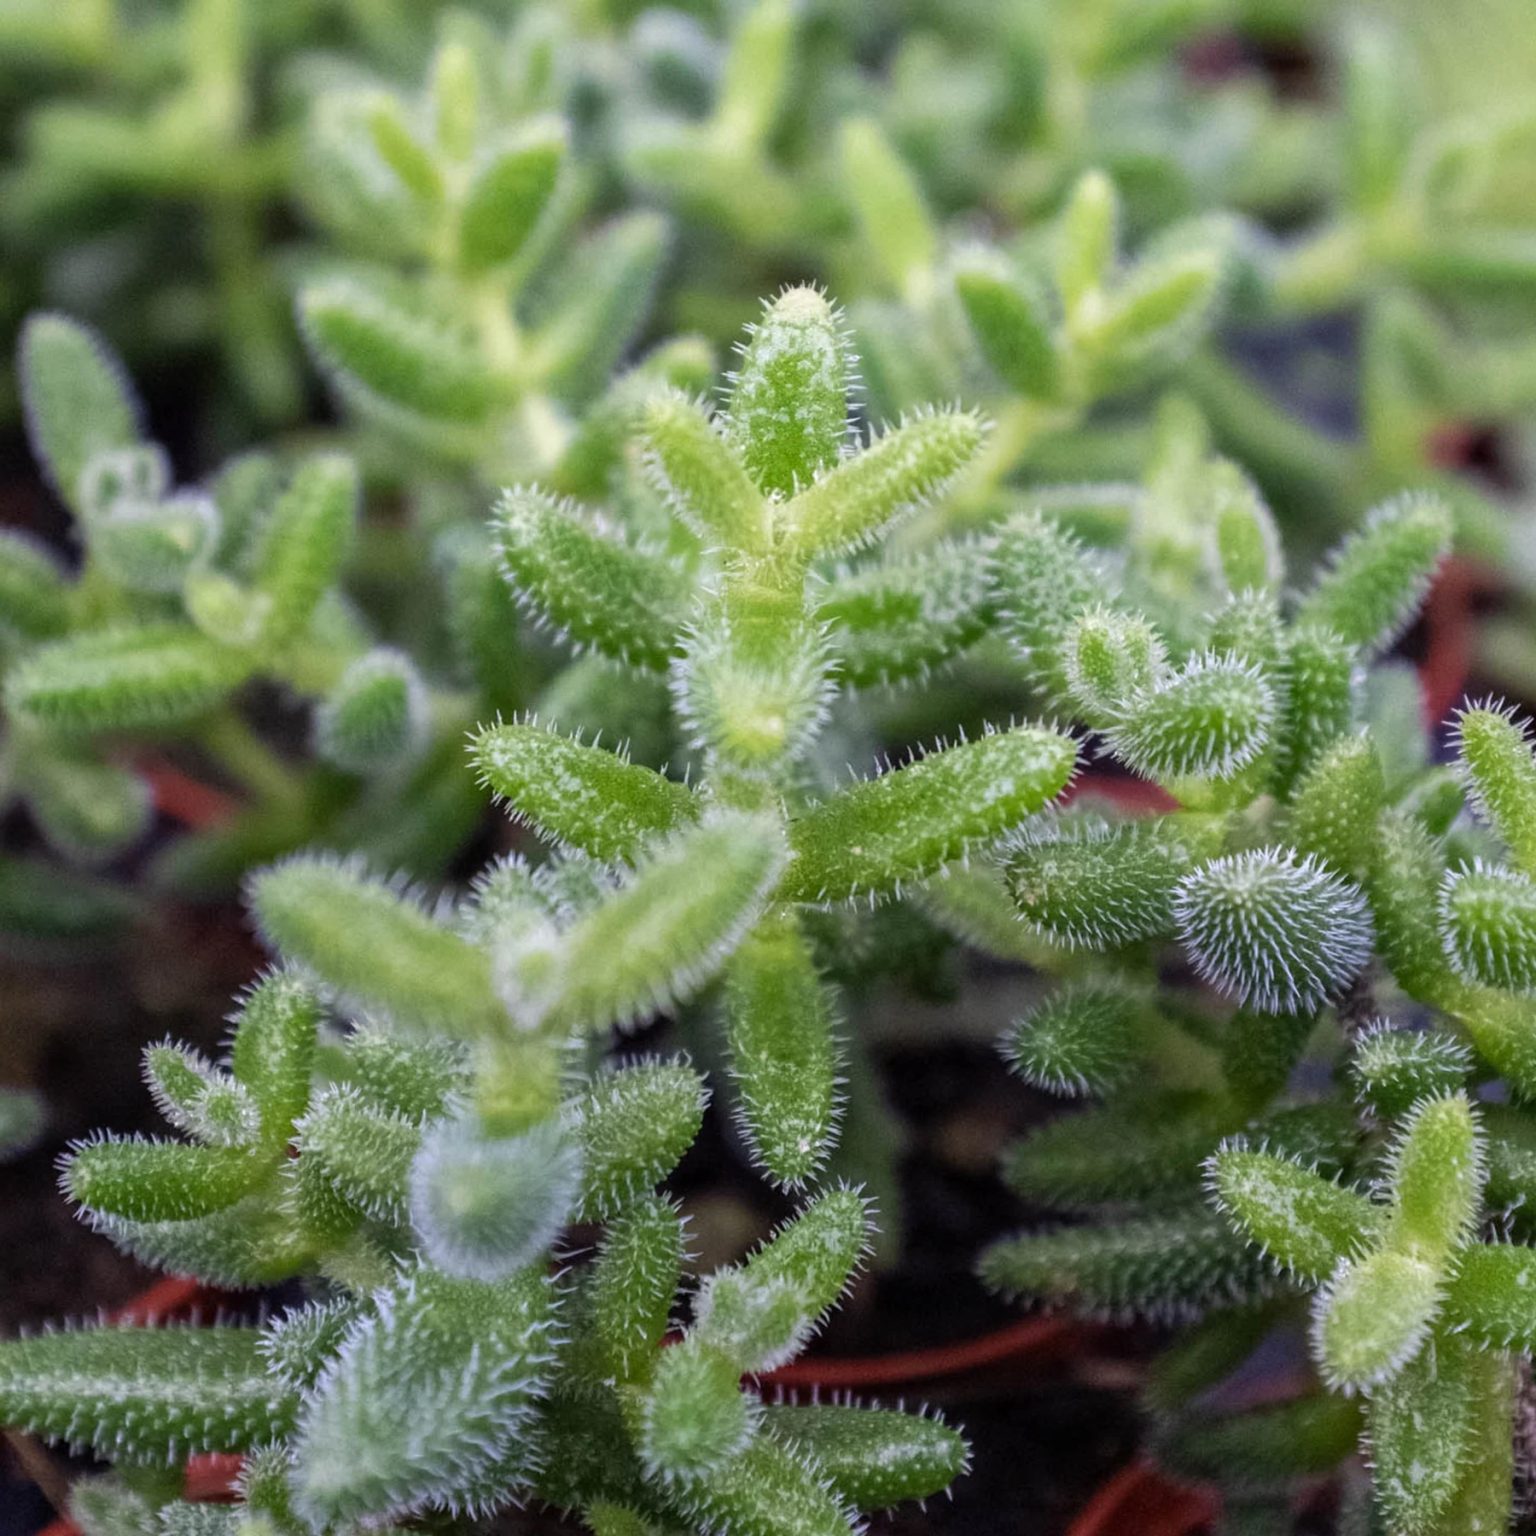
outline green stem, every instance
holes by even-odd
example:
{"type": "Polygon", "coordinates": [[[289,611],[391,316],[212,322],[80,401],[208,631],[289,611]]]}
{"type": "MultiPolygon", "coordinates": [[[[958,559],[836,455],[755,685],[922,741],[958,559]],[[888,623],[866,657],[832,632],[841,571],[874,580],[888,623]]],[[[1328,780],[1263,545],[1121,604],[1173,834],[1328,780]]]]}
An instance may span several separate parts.
{"type": "Polygon", "coordinates": [[[298,806],[304,793],[300,777],[271,750],[233,709],[225,709],[211,718],[199,733],[200,744],[218,763],[220,767],[254,796],[271,804],[298,806]]]}

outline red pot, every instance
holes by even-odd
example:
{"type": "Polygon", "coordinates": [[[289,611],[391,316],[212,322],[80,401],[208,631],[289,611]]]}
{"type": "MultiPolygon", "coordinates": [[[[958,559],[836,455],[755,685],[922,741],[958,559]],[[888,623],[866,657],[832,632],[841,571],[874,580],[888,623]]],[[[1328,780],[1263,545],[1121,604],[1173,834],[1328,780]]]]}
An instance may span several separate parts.
{"type": "Polygon", "coordinates": [[[1130,1464],[1105,1482],[1068,1528],[1067,1536],[1195,1536],[1209,1531],[1221,1508],[1213,1491],[1174,1482],[1145,1458],[1130,1464]]]}

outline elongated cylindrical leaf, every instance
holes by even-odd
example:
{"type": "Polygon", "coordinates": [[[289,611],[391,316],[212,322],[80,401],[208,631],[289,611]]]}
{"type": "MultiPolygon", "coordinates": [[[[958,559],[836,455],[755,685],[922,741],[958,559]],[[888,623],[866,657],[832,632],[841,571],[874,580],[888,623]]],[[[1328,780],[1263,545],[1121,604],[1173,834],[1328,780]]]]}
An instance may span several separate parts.
{"type": "Polygon", "coordinates": [[[64,1166],[63,1182],[69,1195],[91,1212],[138,1221],[191,1219],[228,1207],[248,1192],[267,1169],[261,1161],[242,1148],[196,1146],[166,1141],[107,1138],[75,1147],[64,1166]]]}
{"type": "Polygon", "coordinates": [[[1536,991],[1536,882],[1512,871],[1481,866],[1449,874],[1440,893],[1441,925],[1447,952],[1458,971],[1467,979],[1485,985],[1527,994],[1536,991]]]}
{"type": "Polygon", "coordinates": [[[1274,688],[1257,668],[1223,656],[1199,655],[1165,682],[1136,693],[1125,703],[1108,736],[1114,753],[1139,773],[1161,781],[1186,777],[1228,779],[1252,762],[1268,743],[1275,715],[1274,688]]]}
{"type": "Polygon", "coordinates": [[[821,293],[809,287],[794,287],[766,304],[763,316],[751,331],[728,404],[728,440],[736,449],[753,481],[764,493],[781,498],[792,496],[837,462],[846,436],[851,357],[842,317],[821,293]]]}
{"type": "Polygon", "coordinates": [[[6,704],[17,715],[59,732],[80,735],[113,731],[148,730],[185,723],[210,709],[242,681],[250,666],[242,656],[219,646],[191,627],[164,624],[88,631],[48,643],[27,654],[6,677],[6,704]]]}
{"type": "Polygon", "coordinates": [[[644,410],[641,429],[648,452],[647,464],[652,477],[675,514],[704,542],[739,551],[757,551],[763,546],[769,526],[764,501],[733,448],[702,406],[671,392],[658,395],[644,410]]]}
{"type": "Polygon", "coordinates": [[[860,1510],[878,1510],[906,1500],[927,1498],[943,1491],[969,1465],[969,1449],[963,1436],[935,1416],[825,1403],[774,1405],[765,1410],[764,1428],[815,1462],[840,1496],[860,1510]]]}
{"type": "Polygon", "coordinates": [[[1452,520],[1449,508],[1437,498],[1411,494],[1375,508],[1359,531],[1346,540],[1297,613],[1298,623],[1328,628],[1347,643],[1373,652],[1389,647],[1411,619],[1452,539],[1452,520]]]}
{"type": "Polygon", "coordinates": [[[1207,1164],[1208,1185],[1214,1200],[1245,1236],[1262,1247],[1274,1261],[1306,1281],[1326,1280],[1344,1259],[1380,1239],[1387,1218],[1384,1208],[1287,1158],[1237,1142],[1223,1147],[1207,1164]]]}
{"type": "Polygon", "coordinates": [[[934,498],[978,451],[985,432],[980,417],[966,411],[938,411],[918,416],[880,435],[857,453],[825,471],[785,507],[779,517],[782,546],[802,558],[845,552],[865,546],[893,521],[934,498]]]}
{"type": "Polygon", "coordinates": [[[727,813],[677,833],[655,849],[621,890],[579,921],[570,929],[563,946],[560,979],[550,1015],[553,1024],[592,1030],[633,1023],[686,1001],[713,977],[761,913],[784,869],[786,855],[779,827],[759,816],[727,813]]]}
{"type": "Polygon", "coordinates": [[[842,1099],[838,1086],[839,1053],[833,1034],[834,1006],[825,983],[817,973],[805,935],[792,916],[762,921],[745,939],[726,967],[723,1003],[730,1060],[741,1125],[753,1154],[774,1181],[795,1188],[818,1172],[835,1145],[842,1099]]]}
{"type": "Polygon", "coordinates": [[[1054,799],[1067,786],[1076,764],[1076,745],[1068,736],[1042,727],[1018,727],[925,757],[873,779],[855,782],[800,816],[790,828],[794,856],[782,894],[789,899],[824,902],[888,893],[1011,831],[1054,799]]]}
{"type": "Polygon", "coordinates": [[[91,458],[101,451],[128,447],[140,437],[141,411],[121,363],[90,328],[59,314],[41,313],[30,316],[21,333],[18,363],[29,438],[34,455],[61,496],[78,510],[79,481],[91,458]]]}
{"type": "Polygon", "coordinates": [[[1371,916],[1361,889],[1287,849],[1273,848],[1215,858],[1181,880],[1174,908],[1180,934],[1199,973],[1216,986],[1264,1012],[1283,1013],[1312,1011],[1354,979],[1371,959],[1373,936],[1371,916]]]}
{"type": "Polygon", "coordinates": [[[709,1095],[700,1076],[682,1061],[643,1064],[603,1075],[567,1102],[562,1114],[582,1148],[582,1195],[579,1218],[585,1221],[607,1221],[670,1174],[699,1132],[709,1095]]]}
{"type": "Polygon", "coordinates": [[[433,920],[415,901],[365,874],[360,865],[302,855],[258,873],[249,884],[250,905],[268,943],[340,993],[405,1025],[426,1026],[461,1035],[500,1030],[506,1016],[492,985],[487,955],[433,920]]]}
{"type": "Polygon", "coordinates": [[[1268,1282],[1262,1257],[1217,1214],[1193,1208],[1099,1226],[1026,1234],[997,1243],[983,1253],[979,1273],[990,1289],[1070,1306],[1092,1315],[1189,1318],[1236,1295],[1262,1294],[1268,1282]]]}
{"type": "Polygon", "coordinates": [[[309,459],[301,465],[264,524],[254,558],[254,585],[267,601],[261,639],[269,646],[281,647],[296,639],[307,625],[324,592],[336,581],[352,538],[359,494],[357,471],[350,459],[333,453],[309,459]]]}
{"type": "Polygon", "coordinates": [[[1536,763],[1524,720],[1517,719],[1512,711],[1489,704],[1465,710],[1457,720],[1460,756],[1479,813],[1507,843],[1516,861],[1528,874],[1536,870],[1536,763]]]}
{"type": "Polygon", "coordinates": [[[1064,817],[1047,822],[1008,851],[1004,864],[1006,883],[1023,920],[1044,936],[1071,947],[1105,949],[1174,931],[1174,900],[1178,883],[1194,865],[1219,846],[1220,828],[1213,822],[1196,817],[1110,824],[1092,818],[1064,817]]]}
{"type": "Polygon", "coordinates": [[[527,1430],[536,1397],[552,1357],[552,1291],[546,1278],[535,1269],[493,1284],[420,1270],[375,1297],[376,1311],[356,1325],[304,1404],[293,1458],[297,1507],[314,1522],[385,1518],[431,1499],[468,1514],[491,1503],[465,1493],[491,1467],[506,1463],[505,1495],[512,1495],[527,1472],[527,1430]]]}
{"type": "Polygon", "coordinates": [[[516,258],[549,203],[566,153],[567,137],[563,124],[554,119],[527,124],[511,137],[483,153],[466,190],[459,215],[459,261],[466,270],[478,273],[516,258]]]}
{"type": "Polygon", "coordinates": [[[307,341],[319,362],[343,392],[365,406],[374,405],[461,427],[482,425],[505,396],[502,385],[469,340],[443,324],[401,308],[384,295],[354,280],[337,278],[315,283],[301,293],[299,310],[307,341]]]}
{"type": "Polygon", "coordinates": [[[989,573],[992,547],[985,541],[940,542],[916,557],[840,574],[826,586],[815,609],[819,620],[829,625],[838,683],[859,688],[919,678],[961,653],[984,635],[994,615],[989,573]]]}
{"type": "Polygon", "coordinates": [[[270,1374],[258,1351],[258,1330],[232,1327],[179,1328],[108,1328],[54,1333],[0,1343],[0,1416],[7,1424],[125,1461],[173,1463],[191,1453],[243,1451],[286,1435],[294,1427],[296,1396],[270,1374]]]}
{"type": "Polygon", "coordinates": [[[634,861],[648,842],[692,824],[699,815],[699,801],[686,786],[604,749],[585,745],[533,723],[506,723],[485,728],[473,741],[470,754],[484,784],[503,800],[516,817],[527,822],[544,837],[603,861],[634,861]]]}
{"type": "Polygon", "coordinates": [[[956,288],[972,331],[989,365],[1011,389],[1028,398],[1051,400],[1060,387],[1060,364],[1050,318],[1043,299],[984,253],[965,260],[956,276],[956,288]]]}
{"type": "Polygon", "coordinates": [[[504,574],[518,600],[538,618],[574,643],[633,666],[664,671],[677,651],[689,610],[690,592],[686,573],[666,555],[621,539],[615,530],[579,509],[538,490],[524,487],[506,491],[497,506],[497,542],[504,574]]]}

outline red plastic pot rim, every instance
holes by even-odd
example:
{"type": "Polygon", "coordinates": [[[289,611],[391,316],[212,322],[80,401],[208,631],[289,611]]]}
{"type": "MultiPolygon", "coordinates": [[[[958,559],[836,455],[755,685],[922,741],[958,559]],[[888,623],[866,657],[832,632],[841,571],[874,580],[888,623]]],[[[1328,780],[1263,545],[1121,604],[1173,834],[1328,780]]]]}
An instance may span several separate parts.
{"type": "Polygon", "coordinates": [[[1068,1528],[1067,1536],[1193,1536],[1208,1529],[1219,1515],[1220,1501],[1212,1490],[1172,1481],[1149,1460],[1142,1458],[1128,1464],[1103,1484],[1068,1528]]]}

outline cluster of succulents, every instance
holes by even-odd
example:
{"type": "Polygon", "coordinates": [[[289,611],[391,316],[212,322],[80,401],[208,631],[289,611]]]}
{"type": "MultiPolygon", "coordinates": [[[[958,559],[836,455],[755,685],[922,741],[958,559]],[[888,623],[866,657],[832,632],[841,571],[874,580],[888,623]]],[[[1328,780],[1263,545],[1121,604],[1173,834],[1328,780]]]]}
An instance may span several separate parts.
{"type": "MultiPolygon", "coordinates": [[[[1021,1002],[1001,1045],[1007,1070],[1075,1106],[1009,1148],[1002,1177],[1056,1220],[956,1258],[1004,1296],[1172,1329],[1143,1394],[1153,1449],[1171,1470],[1219,1484],[1232,1530],[1288,1531],[1295,1486],[1343,1467],[1345,1521],[1398,1536],[1473,1536],[1509,1525],[1526,1358],[1536,1351],[1536,1047],[1536,755],[1515,712],[1492,700],[1424,723],[1417,679],[1395,651],[1452,552],[1500,561],[1513,588],[1500,663],[1514,691],[1535,672],[1517,640],[1531,555],[1514,494],[1445,467],[1431,431],[1451,419],[1523,427],[1536,398],[1536,345],[1519,334],[1536,292],[1529,113],[1450,113],[1412,85],[1414,31],[1305,0],[1038,0],[1012,7],[920,2],[896,18],[785,0],[676,12],[633,5],[21,4],[0,20],[1,107],[17,143],[0,228],[8,309],[39,305],[20,328],[16,410],[76,547],[0,530],[1,795],[20,834],[0,857],[0,937],[47,947],[100,945],[162,896],[243,897],[274,965],[243,997],[222,1061],[166,1041],[145,1051],[146,1081],[175,1138],[93,1137],[63,1159],[63,1189],[92,1226],[143,1263],[230,1291],[284,1289],[274,1313],[203,1328],[85,1327],[0,1343],[0,1420],[111,1460],[74,1499],[85,1536],[345,1536],[373,1528],[468,1530],[505,1505],[542,1500],[605,1536],[836,1536],[873,1510],[942,1491],[968,1464],[964,1435],[933,1415],[771,1399],[771,1374],[805,1348],[899,1210],[858,988],[974,952],[1012,970],[1021,1002]],[[735,1118],[735,1144],[793,1214],[750,1255],[700,1276],[668,1181],[715,1099],[735,1118]],[[1341,311],[1356,318],[1356,430],[1331,436],[1253,379],[1241,359],[1252,338],[1341,311]],[[1325,102],[1201,59],[1304,39],[1336,72],[1325,102]],[[1213,1390],[1269,1341],[1309,1364],[1293,1397],[1232,1411],[1213,1390]],[[179,1470],[201,1451],[243,1456],[234,1505],[187,1503],[179,1470]],[[157,798],[172,769],[220,786],[220,816],[172,831],[157,798]],[[694,1055],[612,1055],[612,1042],[662,1019],[694,1055]],[[208,381],[160,406],[162,360],[208,381]],[[719,357],[765,291],[730,373],[719,357]]],[[[38,1135],[34,1101],[0,1100],[0,1146],[38,1135]]]]}

